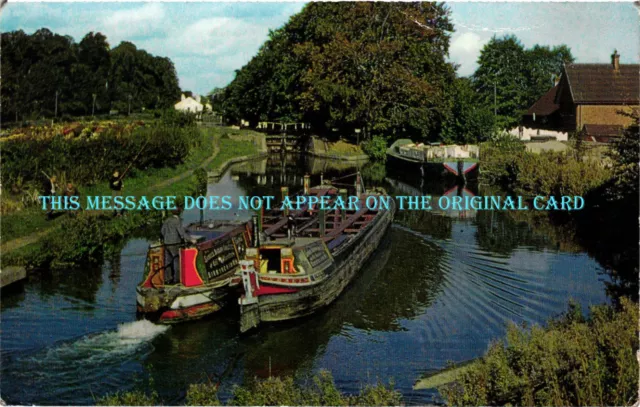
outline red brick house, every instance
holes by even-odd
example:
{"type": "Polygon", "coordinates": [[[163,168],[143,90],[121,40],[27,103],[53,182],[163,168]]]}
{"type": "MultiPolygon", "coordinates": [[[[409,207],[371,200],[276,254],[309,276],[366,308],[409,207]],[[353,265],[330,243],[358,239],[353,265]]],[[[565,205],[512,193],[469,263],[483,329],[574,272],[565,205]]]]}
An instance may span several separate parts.
{"type": "Polygon", "coordinates": [[[629,113],[640,110],[640,64],[620,64],[620,56],[615,50],[610,64],[569,64],[565,65],[559,82],[529,108],[523,119],[523,124],[529,127],[579,132],[585,140],[603,142],[609,142],[613,138],[620,136],[624,128],[632,124],[634,119],[619,113],[624,112],[629,113]]]}

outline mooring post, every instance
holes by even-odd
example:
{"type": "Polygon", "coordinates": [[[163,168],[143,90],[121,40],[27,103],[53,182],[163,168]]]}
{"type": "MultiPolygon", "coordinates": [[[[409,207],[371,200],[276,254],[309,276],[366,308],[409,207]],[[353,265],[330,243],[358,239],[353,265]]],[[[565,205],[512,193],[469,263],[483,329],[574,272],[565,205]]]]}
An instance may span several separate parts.
{"type": "MultiPolygon", "coordinates": [[[[348,193],[347,189],[340,189],[339,192],[339,194],[342,199],[345,206],[348,199],[347,195],[348,193]]],[[[341,209],[340,212],[341,216],[341,220],[343,223],[346,219],[346,209],[341,209]]]]}
{"type": "Polygon", "coordinates": [[[309,194],[310,184],[310,176],[309,174],[305,174],[304,176],[303,185],[304,194],[307,195],[309,194]]]}
{"type": "Polygon", "coordinates": [[[321,237],[325,235],[326,227],[326,213],[324,208],[320,207],[318,211],[319,217],[319,223],[320,235],[321,237]]]}
{"type": "Polygon", "coordinates": [[[356,186],[355,184],[356,192],[356,196],[359,198],[361,198],[362,190],[362,184],[360,172],[358,171],[356,175],[356,186]]]}
{"type": "Polygon", "coordinates": [[[253,215],[252,218],[252,232],[253,236],[252,243],[252,247],[256,247],[256,248],[260,247],[260,229],[259,225],[260,223],[258,215],[253,215]]]}
{"type": "MultiPolygon", "coordinates": [[[[281,200],[283,203],[288,196],[288,187],[284,186],[282,187],[281,188],[281,200]]],[[[287,216],[289,215],[289,210],[288,205],[285,205],[284,210],[284,215],[287,216]]]]}
{"type": "Polygon", "coordinates": [[[320,185],[323,185],[324,183],[324,176],[323,172],[321,172],[320,177],[320,185]]]}

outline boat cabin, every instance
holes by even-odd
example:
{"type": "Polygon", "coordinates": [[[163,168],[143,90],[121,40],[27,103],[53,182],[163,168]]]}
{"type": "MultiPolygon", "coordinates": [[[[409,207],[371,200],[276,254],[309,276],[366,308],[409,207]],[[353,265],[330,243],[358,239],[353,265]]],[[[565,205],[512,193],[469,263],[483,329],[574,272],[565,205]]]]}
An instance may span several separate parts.
{"type": "Polygon", "coordinates": [[[331,255],[327,246],[321,238],[303,238],[296,238],[295,242],[288,240],[282,239],[269,242],[263,245],[259,248],[248,248],[246,252],[246,260],[252,260],[256,271],[262,275],[283,275],[294,276],[303,275],[322,270],[328,266],[332,261],[331,255]]]}

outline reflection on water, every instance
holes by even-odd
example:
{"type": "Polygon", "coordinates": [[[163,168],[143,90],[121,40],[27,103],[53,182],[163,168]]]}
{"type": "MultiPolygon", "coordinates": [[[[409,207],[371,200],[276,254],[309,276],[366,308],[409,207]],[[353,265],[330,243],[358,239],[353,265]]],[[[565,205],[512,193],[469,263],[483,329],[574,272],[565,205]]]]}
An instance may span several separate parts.
{"type": "MultiPolygon", "coordinates": [[[[609,278],[594,260],[578,249],[566,251],[543,227],[515,220],[507,213],[481,211],[476,213],[403,211],[370,261],[363,268],[362,273],[334,304],[308,318],[283,324],[269,325],[248,335],[239,336],[237,307],[231,306],[208,319],[164,329],[135,322],[135,286],[141,278],[148,239],[130,239],[117,256],[107,256],[101,268],[55,272],[31,278],[24,289],[2,296],[2,396],[9,402],[48,404],[88,404],[106,393],[145,385],[147,376],[168,405],[183,403],[187,384],[209,380],[222,380],[221,395],[227,397],[233,384],[242,382],[246,377],[292,374],[302,377],[322,368],[330,370],[342,391],[357,392],[366,383],[393,378],[409,404],[422,404],[439,401],[435,390],[412,391],[412,384],[420,374],[443,368],[448,361],[462,362],[482,355],[490,341],[503,336],[507,321],[542,323],[565,310],[569,297],[586,306],[607,301],[603,285],[609,278]]],[[[209,195],[277,195],[282,183],[294,191],[302,187],[303,174],[310,173],[313,183],[353,173],[358,167],[347,164],[293,156],[275,157],[236,165],[217,183],[208,185],[209,195]]],[[[389,173],[377,162],[360,168],[368,185],[381,186],[394,195],[482,194],[475,185],[453,190],[449,186],[389,173]]],[[[208,218],[244,218],[250,213],[214,211],[204,214],[208,218]]],[[[184,214],[185,222],[199,220],[198,210],[184,214]]]]}

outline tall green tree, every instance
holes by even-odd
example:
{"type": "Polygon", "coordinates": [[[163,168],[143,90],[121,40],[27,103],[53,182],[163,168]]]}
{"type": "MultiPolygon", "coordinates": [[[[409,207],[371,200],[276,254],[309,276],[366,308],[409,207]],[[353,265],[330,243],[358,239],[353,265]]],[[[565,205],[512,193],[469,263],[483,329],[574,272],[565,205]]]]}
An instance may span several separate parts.
{"type": "Polygon", "coordinates": [[[113,105],[126,112],[130,94],[133,109],[169,107],[179,99],[180,91],[175,67],[170,59],[151,55],[129,43],[123,43],[111,51],[106,37],[100,33],[88,33],[77,45],[71,37],[58,35],[43,27],[31,35],[18,31],[2,33],[1,95],[2,101],[2,120],[6,122],[67,114],[74,115],[84,115],[107,112],[113,105]]]}
{"type": "Polygon", "coordinates": [[[478,61],[478,68],[473,76],[474,86],[479,93],[484,104],[493,107],[498,127],[504,129],[512,128],[519,123],[522,115],[535,101],[553,86],[554,79],[559,77],[562,71],[563,63],[573,62],[573,57],[569,48],[565,44],[553,47],[535,45],[532,49],[526,49],[516,36],[509,35],[499,38],[494,36],[482,49],[478,61]]]}
{"type": "Polygon", "coordinates": [[[318,129],[340,128],[342,134],[351,134],[354,128],[363,128],[366,138],[376,134],[399,137],[403,135],[426,138],[437,138],[444,118],[449,114],[450,98],[447,88],[454,82],[455,74],[453,66],[446,62],[452,25],[449,20],[449,10],[442,5],[433,3],[381,3],[355,2],[351,3],[311,3],[279,30],[273,31],[257,55],[237,73],[233,82],[225,89],[223,108],[227,116],[252,120],[300,120],[311,122],[318,129]]]}
{"type": "Polygon", "coordinates": [[[451,143],[468,144],[486,140],[494,134],[496,124],[493,109],[489,106],[483,103],[481,96],[474,88],[470,78],[457,78],[454,85],[451,90],[453,97],[451,113],[444,122],[441,136],[441,140],[446,143],[451,143]]]}
{"type": "Polygon", "coordinates": [[[77,62],[74,67],[73,71],[74,87],[74,100],[78,102],[80,109],[75,113],[89,114],[93,112],[102,112],[109,109],[108,86],[108,76],[111,66],[110,47],[104,34],[89,32],[81,41],[77,46],[77,62]]]}

